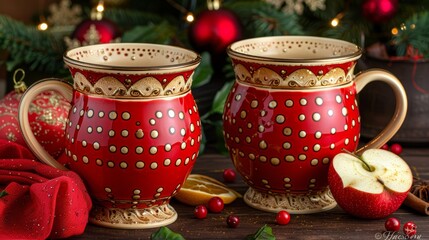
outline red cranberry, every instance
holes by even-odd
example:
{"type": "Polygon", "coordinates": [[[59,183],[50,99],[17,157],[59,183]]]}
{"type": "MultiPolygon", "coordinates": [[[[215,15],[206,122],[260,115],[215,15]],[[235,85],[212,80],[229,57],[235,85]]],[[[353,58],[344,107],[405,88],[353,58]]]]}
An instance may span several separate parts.
{"type": "Polygon", "coordinates": [[[397,143],[395,143],[391,145],[390,150],[391,152],[397,154],[395,155],[400,155],[402,153],[403,149],[401,145],[397,143]]]}
{"type": "Polygon", "coordinates": [[[408,222],[404,224],[403,229],[404,233],[409,237],[414,236],[417,232],[417,225],[413,222],[408,222]]]}
{"type": "Polygon", "coordinates": [[[393,231],[395,232],[400,230],[400,222],[397,218],[391,217],[392,218],[388,218],[385,223],[385,229],[388,231],[393,231]]]}
{"type": "Polygon", "coordinates": [[[227,168],[229,169],[225,169],[223,173],[223,177],[226,183],[227,182],[234,182],[236,179],[236,173],[233,169],[227,168]]]}
{"type": "Polygon", "coordinates": [[[220,213],[224,208],[224,204],[223,200],[219,197],[213,197],[209,200],[208,204],[208,208],[210,212],[216,213],[220,213]]]}
{"type": "Polygon", "coordinates": [[[195,207],[194,212],[194,216],[199,219],[203,219],[206,218],[207,214],[207,208],[203,205],[199,205],[195,207]]]}
{"type": "Polygon", "coordinates": [[[380,149],[387,150],[389,150],[389,145],[387,143],[385,144],[384,145],[380,147],[380,149]]]}
{"type": "Polygon", "coordinates": [[[234,215],[230,215],[227,217],[227,221],[226,221],[228,226],[232,228],[237,228],[239,224],[240,220],[238,219],[240,218],[234,215]]]}
{"type": "Polygon", "coordinates": [[[276,216],[276,220],[277,224],[282,225],[287,225],[290,221],[290,215],[287,211],[283,210],[282,210],[278,212],[276,216]]]}

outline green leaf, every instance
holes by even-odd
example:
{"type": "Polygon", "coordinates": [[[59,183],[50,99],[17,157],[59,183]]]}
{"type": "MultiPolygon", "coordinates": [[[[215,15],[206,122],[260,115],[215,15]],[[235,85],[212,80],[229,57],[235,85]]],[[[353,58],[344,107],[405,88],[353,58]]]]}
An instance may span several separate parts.
{"type": "Polygon", "coordinates": [[[254,234],[248,235],[246,238],[246,240],[274,240],[276,239],[273,233],[272,228],[266,225],[264,225],[254,234]]]}
{"type": "Polygon", "coordinates": [[[193,78],[193,87],[198,87],[203,85],[209,82],[213,74],[213,69],[211,64],[210,55],[208,52],[204,52],[200,54],[202,59],[200,64],[195,71],[193,78]]]}
{"type": "Polygon", "coordinates": [[[139,26],[135,27],[128,31],[123,34],[122,38],[122,42],[131,42],[150,43],[165,44],[169,44],[174,37],[176,33],[176,29],[166,21],[164,21],[158,24],[153,24],[151,23],[144,26],[139,26]]]}
{"type": "Polygon", "coordinates": [[[3,189],[0,193],[0,198],[1,198],[8,195],[8,193],[4,190],[3,189]]]}
{"type": "Polygon", "coordinates": [[[160,227],[158,231],[152,234],[150,239],[153,240],[185,240],[185,238],[181,235],[178,233],[176,233],[171,230],[167,227],[160,227]]]}
{"type": "Polygon", "coordinates": [[[210,114],[217,113],[222,114],[223,112],[225,103],[227,98],[234,83],[234,81],[233,81],[225,83],[225,84],[216,94],[214,98],[213,104],[211,109],[210,114]]]}

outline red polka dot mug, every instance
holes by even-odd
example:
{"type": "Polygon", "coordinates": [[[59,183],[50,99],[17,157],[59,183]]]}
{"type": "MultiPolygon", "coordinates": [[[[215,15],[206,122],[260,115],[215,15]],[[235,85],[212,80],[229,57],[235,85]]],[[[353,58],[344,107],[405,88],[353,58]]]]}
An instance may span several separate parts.
{"type": "Polygon", "coordinates": [[[169,204],[171,198],[176,194],[191,171],[197,157],[202,136],[200,119],[197,107],[191,91],[192,76],[200,61],[200,56],[192,51],[173,46],[150,44],[117,43],[86,46],[69,50],[64,56],[64,60],[70,71],[73,78],[73,86],[57,79],[45,79],[31,86],[23,96],[19,108],[20,124],[25,140],[38,158],[47,164],[60,169],[70,169],[79,174],[85,182],[95,205],[90,216],[90,221],[99,225],[116,228],[152,228],[169,224],[177,220],[177,213],[169,204]],[[65,156],[57,161],[44,150],[34,137],[29,127],[27,115],[29,103],[41,92],[55,89],[72,103],[65,130],[65,156]]]}
{"type": "Polygon", "coordinates": [[[361,55],[361,49],[354,44],[339,40],[325,38],[301,36],[280,36],[249,39],[236,42],[229,46],[228,53],[232,61],[236,79],[225,105],[223,117],[224,136],[229,153],[235,167],[250,187],[244,197],[244,201],[254,208],[274,212],[284,209],[292,213],[313,213],[328,210],[336,206],[327,184],[328,166],[335,155],[343,151],[355,152],[359,142],[361,120],[359,114],[357,95],[369,82],[379,80],[388,84],[394,91],[396,98],[396,111],[390,122],[382,132],[365,146],[357,150],[357,154],[368,148],[379,148],[395,134],[405,118],[407,107],[406,93],[398,79],[386,71],[374,69],[354,75],[354,68],[361,55]]]}

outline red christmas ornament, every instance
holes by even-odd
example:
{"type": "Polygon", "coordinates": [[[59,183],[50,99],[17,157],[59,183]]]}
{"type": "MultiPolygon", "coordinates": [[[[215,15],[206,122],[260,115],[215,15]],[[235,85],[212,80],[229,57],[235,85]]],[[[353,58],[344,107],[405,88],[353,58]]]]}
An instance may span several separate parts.
{"type": "MultiPolygon", "coordinates": [[[[29,121],[36,138],[49,153],[57,159],[64,150],[64,142],[62,141],[65,137],[65,133],[66,121],[70,107],[70,104],[62,96],[55,92],[51,91],[47,91],[37,96],[37,97],[32,103],[30,107],[29,121]]],[[[18,115],[18,108],[21,97],[26,88],[25,84],[21,81],[19,81],[15,83],[15,91],[9,93],[2,99],[0,99],[0,139],[4,139],[15,142],[23,146],[27,146],[19,128],[18,115]]]]}
{"type": "Polygon", "coordinates": [[[363,4],[362,5],[362,14],[370,21],[374,23],[381,23],[385,22],[389,20],[393,17],[396,12],[398,8],[398,0],[365,0],[363,4]]]}
{"type": "Polygon", "coordinates": [[[195,21],[190,25],[189,32],[189,39],[192,46],[199,52],[207,51],[213,54],[218,55],[225,53],[225,51],[228,45],[240,39],[242,34],[242,30],[241,23],[233,12],[225,9],[220,9],[216,10],[206,10],[202,12],[197,16],[195,21]]]}
{"type": "Polygon", "coordinates": [[[78,40],[82,45],[86,45],[100,43],[108,43],[113,41],[120,36],[118,28],[112,21],[105,19],[97,20],[87,19],[78,24],[75,29],[72,35],[73,38],[78,40]]]}

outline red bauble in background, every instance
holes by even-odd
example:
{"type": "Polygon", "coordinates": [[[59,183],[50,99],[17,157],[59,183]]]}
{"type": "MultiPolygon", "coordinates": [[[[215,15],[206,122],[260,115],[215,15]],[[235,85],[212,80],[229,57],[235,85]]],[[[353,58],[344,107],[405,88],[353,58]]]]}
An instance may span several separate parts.
{"type": "Polygon", "coordinates": [[[189,39],[192,46],[199,52],[207,51],[212,54],[219,55],[224,54],[228,45],[240,39],[242,35],[242,27],[240,21],[233,12],[225,9],[220,9],[216,10],[206,10],[197,15],[195,21],[190,25],[189,32],[189,39]]]}
{"type": "MultiPolygon", "coordinates": [[[[66,122],[69,113],[70,105],[64,97],[53,91],[48,91],[38,95],[36,99],[31,104],[29,112],[29,120],[31,128],[37,139],[46,150],[55,158],[59,157],[64,150],[64,145],[66,122]]],[[[18,120],[18,108],[22,93],[18,91],[9,92],[3,99],[0,99],[0,139],[4,139],[15,142],[23,146],[27,146],[21,133],[18,120]]]]}
{"type": "Polygon", "coordinates": [[[76,39],[83,45],[102,43],[107,43],[112,42],[120,36],[120,31],[116,24],[111,21],[107,19],[96,20],[88,19],[78,24],[75,29],[72,35],[72,39],[76,39]]]}
{"type": "Polygon", "coordinates": [[[397,11],[398,7],[398,0],[365,0],[362,5],[362,12],[363,16],[373,23],[382,23],[387,21],[391,19],[397,11]]]}

